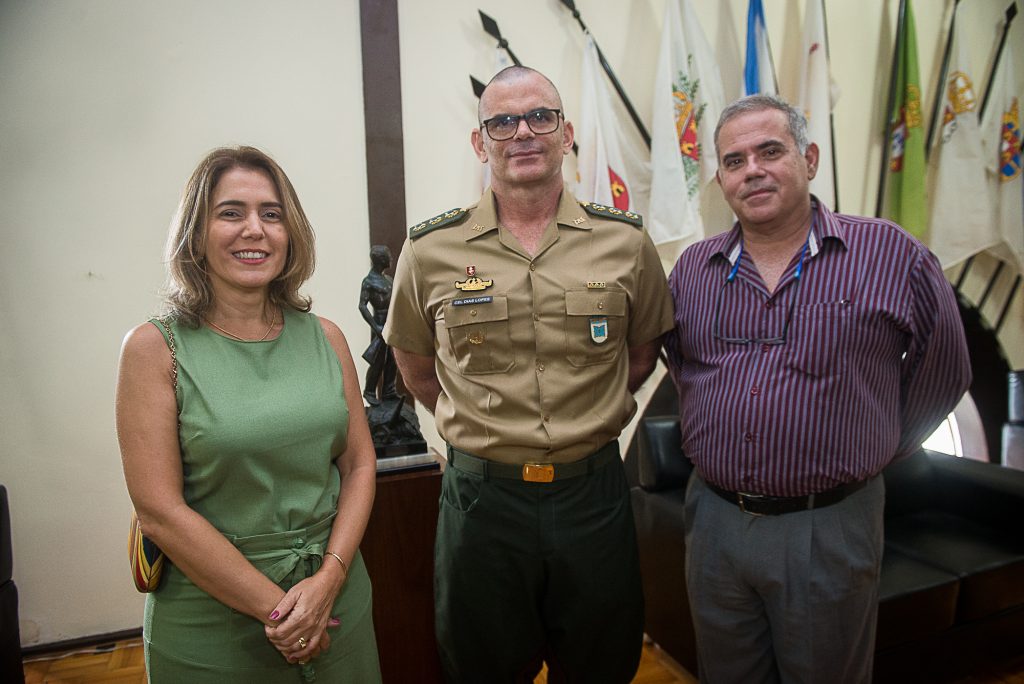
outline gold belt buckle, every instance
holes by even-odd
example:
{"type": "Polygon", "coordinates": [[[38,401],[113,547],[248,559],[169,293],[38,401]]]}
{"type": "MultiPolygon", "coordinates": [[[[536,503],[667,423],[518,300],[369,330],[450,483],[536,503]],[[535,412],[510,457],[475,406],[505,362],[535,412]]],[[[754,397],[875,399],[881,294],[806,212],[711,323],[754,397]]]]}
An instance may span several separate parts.
{"type": "Polygon", "coordinates": [[[551,483],[554,479],[554,468],[553,464],[530,463],[523,464],[522,476],[523,480],[528,482],[551,483]]]}

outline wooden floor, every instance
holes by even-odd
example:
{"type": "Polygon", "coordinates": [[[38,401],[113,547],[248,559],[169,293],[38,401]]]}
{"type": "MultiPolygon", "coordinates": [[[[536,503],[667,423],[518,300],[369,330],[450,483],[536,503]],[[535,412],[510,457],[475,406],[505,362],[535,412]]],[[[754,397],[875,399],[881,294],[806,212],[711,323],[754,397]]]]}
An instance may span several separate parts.
{"type": "MultiPolygon", "coordinates": [[[[24,660],[24,669],[27,684],[59,683],[64,684],[145,684],[146,680],[141,642],[136,639],[85,651],[63,654],[55,654],[24,660]]],[[[655,647],[645,645],[639,670],[632,684],[694,684],[697,680],[665,656],[655,647]]],[[[534,684],[547,684],[546,674],[542,672],[534,684]]]]}
{"type": "MultiPolygon", "coordinates": [[[[141,641],[136,639],[76,652],[51,654],[24,660],[24,669],[27,684],[59,683],[64,684],[146,684],[141,641]]],[[[697,680],[654,646],[645,645],[639,670],[632,684],[695,684],[697,680]]],[[[1024,655],[1009,661],[993,665],[984,671],[958,681],[953,684],[1024,684],[1024,655]]],[[[547,684],[546,673],[541,672],[534,684],[547,684]]]]}

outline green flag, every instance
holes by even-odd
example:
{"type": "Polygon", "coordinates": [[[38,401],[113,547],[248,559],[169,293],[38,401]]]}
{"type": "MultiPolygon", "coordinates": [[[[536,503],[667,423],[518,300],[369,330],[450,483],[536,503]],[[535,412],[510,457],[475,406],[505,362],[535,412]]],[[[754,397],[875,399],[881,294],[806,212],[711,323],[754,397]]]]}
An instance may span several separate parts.
{"type": "Polygon", "coordinates": [[[927,227],[925,135],[918,64],[915,22],[910,0],[905,0],[905,14],[897,35],[895,82],[893,86],[895,93],[894,105],[889,117],[888,142],[890,146],[888,176],[886,187],[887,208],[885,215],[919,238],[923,236],[927,227]]]}

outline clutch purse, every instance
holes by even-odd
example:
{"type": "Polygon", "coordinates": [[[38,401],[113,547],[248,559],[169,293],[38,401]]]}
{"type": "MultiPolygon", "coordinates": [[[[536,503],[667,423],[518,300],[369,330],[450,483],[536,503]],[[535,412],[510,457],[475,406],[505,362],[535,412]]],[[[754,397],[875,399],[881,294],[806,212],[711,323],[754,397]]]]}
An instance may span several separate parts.
{"type": "Polygon", "coordinates": [[[134,509],[132,515],[128,541],[128,551],[131,570],[136,589],[140,592],[145,593],[152,592],[159,588],[162,578],[162,573],[165,560],[165,555],[157,545],[142,534],[140,523],[134,509]]]}
{"type": "MultiPolygon", "coordinates": [[[[151,540],[143,535],[137,514],[133,508],[128,539],[128,550],[129,562],[135,587],[141,593],[153,592],[159,588],[166,557],[162,550],[151,540]]],[[[174,336],[165,318],[159,320],[167,335],[167,341],[172,359],[172,373],[174,390],[177,395],[177,363],[174,336]]]]}

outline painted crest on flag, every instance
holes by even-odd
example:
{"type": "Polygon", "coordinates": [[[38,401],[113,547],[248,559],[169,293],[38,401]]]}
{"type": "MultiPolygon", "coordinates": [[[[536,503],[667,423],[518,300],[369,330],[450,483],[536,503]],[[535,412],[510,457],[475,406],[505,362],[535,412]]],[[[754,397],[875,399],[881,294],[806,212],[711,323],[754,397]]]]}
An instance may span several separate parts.
{"type": "Polygon", "coordinates": [[[907,138],[911,133],[910,128],[920,128],[922,124],[920,94],[919,88],[912,84],[908,84],[905,91],[906,106],[900,108],[899,118],[892,122],[890,137],[890,172],[900,172],[903,168],[904,154],[907,138]]]}
{"type": "Polygon", "coordinates": [[[592,317],[590,320],[590,334],[592,341],[596,344],[604,344],[608,339],[608,324],[607,317],[592,317]]]}
{"type": "Polygon", "coordinates": [[[1002,120],[999,169],[1001,182],[1008,182],[1018,177],[1021,172],[1021,136],[1019,102],[1014,96],[1009,110],[1003,113],[1002,120]]]}
{"type": "Polygon", "coordinates": [[[629,203],[630,199],[628,187],[621,177],[609,166],[608,169],[611,193],[613,201],[613,205],[618,209],[625,211],[629,209],[629,203]]]}
{"type": "Polygon", "coordinates": [[[973,87],[973,83],[968,75],[961,71],[956,71],[949,76],[945,104],[943,112],[943,120],[942,141],[946,144],[958,128],[957,117],[965,113],[974,111],[977,103],[973,87]]]}
{"type": "MultiPolygon", "coordinates": [[[[672,91],[677,138],[683,166],[688,198],[693,199],[699,191],[700,181],[700,159],[702,152],[698,140],[698,127],[703,115],[706,104],[694,105],[697,100],[700,89],[700,82],[698,78],[690,79],[684,71],[679,71],[676,79],[672,85],[672,91]]],[[[690,72],[694,72],[693,55],[689,54],[687,58],[687,67],[690,72]]]]}

